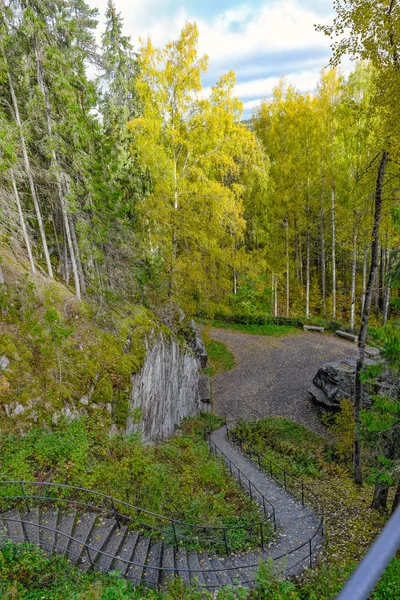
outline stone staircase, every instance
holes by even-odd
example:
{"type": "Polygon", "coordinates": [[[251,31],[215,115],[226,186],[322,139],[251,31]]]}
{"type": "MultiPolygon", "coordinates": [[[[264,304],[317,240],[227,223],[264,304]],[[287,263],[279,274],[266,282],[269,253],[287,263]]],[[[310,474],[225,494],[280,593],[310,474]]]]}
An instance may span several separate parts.
{"type": "MultiPolygon", "coordinates": [[[[103,572],[118,571],[137,586],[141,584],[157,588],[166,584],[169,579],[178,576],[187,584],[191,583],[211,591],[226,585],[241,585],[253,587],[260,560],[273,559],[277,571],[284,576],[297,575],[305,568],[314,565],[322,550],[323,540],[323,523],[311,507],[307,506],[285,490],[247,457],[228,439],[226,429],[222,428],[210,435],[210,445],[214,452],[218,449],[233,475],[250,494],[252,498],[265,506],[265,498],[273,500],[273,515],[277,517],[278,530],[276,536],[270,544],[254,551],[241,553],[231,552],[229,556],[217,554],[215,544],[208,553],[187,548],[177,539],[174,545],[151,536],[151,528],[147,529],[148,536],[143,534],[143,526],[116,512],[115,507],[111,510],[91,505],[38,495],[37,490],[32,496],[14,495],[3,497],[8,502],[14,498],[13,509],[0,513],[0,546],[8,538],[18,543],[29,542],[38,545],[49,555],[56,553],[65,556],[71,565],[77,566],[84,571],[91,569],[103,572]],[[32,498],[39,506],[26,510],[32,506],[32,498]]],[[[21,489],[26,485],[58,486],[50,483],[22,484],[18,482],[0,482],[0,484],[20,484],[21,489]]],[[[102,495],[79,488],[69,488],[75,490],[102,495]]]]}
{"type": "Polygon", "coordinates": [[[29,512],[22,512],[17,508],[2,514],[0,518],[0,543],[7,539],[17,542],[29,542],[40,546],[46,554],[58,553],[65,556],[71,565],[77,566],[84,571],[94,569],[103,572],[116,570],[136,585],[142,584],[154,587],[162,586],[176,574],[188,584],[194,583],[201,587],[212,589],[226,585],[242,584],[249,585],[254,581],[254,572],[258,566],[259,552],[236,555],[228,557],[210,556],[206,553],[188,549],[182,546],[175,547],[131,530],[125,525],[119,525],[116,519],[105,517],[95,512],[79,512],[75,510],[42,507],[33,509],[29,512]]]}

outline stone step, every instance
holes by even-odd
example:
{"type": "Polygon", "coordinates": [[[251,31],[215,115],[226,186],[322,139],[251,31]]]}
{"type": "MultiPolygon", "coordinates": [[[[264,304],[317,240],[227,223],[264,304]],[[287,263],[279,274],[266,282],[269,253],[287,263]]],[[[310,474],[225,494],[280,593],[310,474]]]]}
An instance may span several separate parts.
{"type": "Polygon", "coordinates": [[[180,546],[175,549],[175,559],[177,572],[179,577],[183,580],[186,585],[189,585],[190,581],[188,559],[186,548],[180,546]]]}
{"type": "Polygon", "coordinates": [[[199,557],[200,567],[202,568],[206,586],[211,591],[213,591],[220,587],[219,581],[215,573],[212,571],[213,567],[207,554],[205,553],[199,553],[199,557]]]}
{"type": "Polygon", "coordinates": [[[62,555],[65,555],[68,549],[70,542],[70,537],[72,536],[74,529],[76,517],[76,510],[68,510],[60,512],[57,528],[59,532],[56,536],[54,551],[62,555]]]}
{"type": "Polygon", "coordinates": [[[131,560],[136,566],[130,565],[125,575],[125,576],[131,580],[135,586],[139,586],[142,582],[143,574],[144,570],[144,566],[146,562],[151,540],[148,537],[140,536],[134,550],[131,560]]]}
{"type": "Polygon", "coordinates": [[[212,568],[216,569],[216,576],[221,586],[225,586],[232,585],[233,582],[229,571],[222,571],[219,569],[229,568],[229,566],[225,563],[224,559],[216,557],[210,557],[210,561],[212,568]]]}
{"type": "Polygon", "coordinates": [[[258,565],[260,558],[258,555],[254,556],[250,553],[245,555],[240,556],[236,556],[232,560],[233,566],[240,567],[242,568],[236,570],[236,574],[242,585],[250,585],[254,582],[255,578],[255,572],[257,571],[257,567],[251,567],[247,565],[258,565]]]}
{"type": "Polygon", "coordinates": [[[197,551],[193,550],[188,552],[188,564],[190,569],[194,569],[194,572],[190,571],[190,577],[191,583],[195,584],[197,583],[202,587],[206,586],[206,582],[203,573],[197,571],[201,569],[199,557],[197,551]]]}
{"type": "Polygon", "coordinates": [[[169,569],[175,569],[175,548],[171,545],[164,545],[163,550],[162,560],[162,564],[163,570],[160,581],[162,585],[167,585],[174,577],[174,572],[169,569]]]}
{"type": "Polygon", "coordinates": [[[51,555],[55,542],[56,534],[54,530],[57,530],[58,518],[59,513],[58,509],[41,509],[39,518],[39,522],[41,526],[39,530],[39,535],[40,545],[44,551],[51,555]]]}
{"type": "Polygon", "coordinates": [[[81,514],[80,514],[75,524],[75,528],[73,532],[73,537],[78,541],[71,540],[68,550],[68,556],[69,560],[72,564],[76,564],[81,559],[89,562],[93,562],[92,558],[85,547],[86,544],[90,537],[96,520],[98,516],[96,512],[86,512],[81,514]]]}
{"type": "Polygon", "coordinates": [[[125,539],[125,535],[127,530],[127,526],[121,526],[119,529],[117,525],[112,532],[104,548],[102,548],[105,554],[100,554],[98,561],[98,568],[103,572],[108,572],[111,568],[116,556],[120,554],[125,539]]]}
{"type": "Polygon", "coordinates": [[[26,534],[23,526],[21,522],[21,517],[20,513],[18,509],[13,509],[8,511],[2,515],[7,531],[7,537],[8,537],[17,543],[24,543],[27,539],[26,534]]]}
{"type": "MultiPolygon", "coordinates": [[[[101,555],[98,551],[103,549],[103,548],[107,543],[117,525],[115,519],[105,518],[100,515],[97,518],[91,533],[87,541],[88,545],[96,550],[89,549],[90,558],[93,564],[96,563],[101,555]]],[[[86,560],[87,556],[82,556],[85,561],[82,565],[82,570],[86,571],[90,568],[91,564],[89,560],[86,560]]]]}
{"type": "Polygon", "coordinates": [[[122,545],[116,557],[116,561],[112,567],[113,570],[118,570],[122,576],[125,576],[130,566],[128,561],[131,561],[134,551],[139,539],[139,536],[138,532],[129,532],[126,536],[122,545]]]}
{"type": "Polygon", "coordinates": [[[158,568],[162,566],[163,543],[160,541],[151,541],[148,553],[146,564],[146,568],[143,574],[143,583],[152,587],[158,587],[159,583],[161,580],[161,570],[158,568]]]}
{"type": "Polygon", "coordinates": [[[24,523],[24,527],[26,534],[28,542],[39,545],[39,509],[37,506],[28,512],[21,515],[21,518],[24,523]],[[32,525],[28,525],[27,523],[32,523],[32,525]]]}

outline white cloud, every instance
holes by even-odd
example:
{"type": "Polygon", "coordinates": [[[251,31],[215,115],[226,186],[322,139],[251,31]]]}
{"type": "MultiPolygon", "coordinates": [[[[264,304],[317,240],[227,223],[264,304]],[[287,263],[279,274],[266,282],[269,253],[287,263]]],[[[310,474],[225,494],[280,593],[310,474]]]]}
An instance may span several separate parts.
{"type": "MultiPolygon", "coordinates": [[[[318,14],[317,2],[312,3],[313,8],[308,8],[299,4],[296,0],[265,0],[263,6],[255,10],[248,4],[226,11],[215,17],[208,20],[189,14],[185,7],[178,4],[168,15],[160,9],[160,0],[115,0],[116,6],[124,18],[125,33],[131,35],[133,43],[137,48],[139,37],[146,37],[150,35],[155,46],[161,46],[171,39],[175,39],[186,21],[197,21],[200,35],[199,44],[200,54],[208,54],[210,58],[210,68],[213,74],[220,74],[231,69],[235,70],[235,64],[240,64],[241,78],[246,79],[246,72],[258,73],[257,78],[246,82],[239,82],[236,87],[236,93],[243,100],[247,111],[254,107],[254,103],[259,103],[253,98],[261,98],[270,94],[273,87],[279,82],[279,77],[262,77],[263,68],[260,64],[260,56],[290,52],[295,55],[296,50],[306,57],[309,50],[313,56],[312,64],[305,58],[305,64],[300,63],[297,72],[295,66],[291,65],[293,71],[285,74],[289,82],[293,83],[302,92],[311,91],[315,88],[320,70],[324,65],[330,41],[321,33],[316,32],[314,27],[316,23],[331,22],[333,15],[325,16],[318,14]],[[257,61],[257,69],[253,68],[257,61]]],[[[103,16],[106,6],[106,0],[88,0],[91,5],[99,8],[103,16]]],[[[274,74],[279,72],[279,62],[274,68],[274,74]]]]}

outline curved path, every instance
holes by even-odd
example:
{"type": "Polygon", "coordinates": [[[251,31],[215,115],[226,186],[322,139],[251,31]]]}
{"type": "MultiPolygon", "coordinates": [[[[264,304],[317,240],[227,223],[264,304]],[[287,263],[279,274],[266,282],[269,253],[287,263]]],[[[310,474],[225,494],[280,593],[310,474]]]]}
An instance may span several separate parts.
{"type": "Polygon", "coordinates": [[[233,476],[238,479],[246,491],[251,493],[252,498],[263,506],[263,500],[267,499],[274,507],[277,530],[276,535],[269,545],[251,552],[230,554],[228,558],[211,552],[198,552],[145,536],[140,530],[129,529],[123,520],[109,511],[105,512],[93,505],[91,509],[79,510],[79,503],[71,502],[70,508],[58,508],[45,494],[41,503],[41,495],[21,496],[16,508],[0,514],[0,543],[8,538],[16,542],[26,541],[39,545],[48,554],[57,553],[65,555],[69,562],[85,571],[91,568],[105,572],[116,570],[137,585],[142,584],[157,587],[166,583],[171,576],[178,575],[187,583],[192,582],[201,587],[212,590],[225,585],[239,584],[253,586],[260,561],[272,557],[277,572],[286,576],[297,575],[305,568],[315,563],[322,547],[323,535],[320,519],[311,507],[305,506],[260,469],[228,439],[226,427],[222,427],[210,435],[210,449],[228,462],[233,476]],[[27,501],[28,512],[23,508],[27,501]],[[32,507],[32,499],[38,503],[32,507]]]}
{"type": "MultiPolygon", "coordinates": [[[[48,553],[57,552],[65,555],[70,562],[85,570],[91,567],[103,571],[119,570],[123,576],[137,584],[142,583],[155,587],[162,585],[173,575],[181,576],[187,584],[192,581],[211,590],[222,586],[236,584],[252,586],[260,559],[273,558],[278,570],[288,575],[298,574],[317,559],[322,549],[323,540],[320,519],[311,507],[305,506],[243,454],[228,440],[226,428],[222,427],[210,435],[210,446],[213,451],[223,457],[230,466],[232,473],[240,482],[239,470],[251,484],[250,492],[256,501],[266,498],[274,507],[278,532],[268,547],[251,552],[234,554],[226,558],[170,545],[129,529],[116,518],[94,510],[78,511],[73,505],[67,510],[49,506],[37,506],[26,513],[17,508],[0,515],[0,541],[10,538],[16,541],[28,541],[38,544],[48,553]]],[[[280,415],[292,418],[318,431],[322,429],[307,399],[307,389],[319,366],[330,359],[341,358],[354,352],[354,344],[329,336],[301,333],[280,339],[254,336],[225,330],[212,330],[212,336],[228,345],[236,355],[238,364],[234,370],[215,377],[213,385],[216,412],[235,418],[280,415]]]]}
{"type": "Polygon", "coordinates": [[[215,413],[233,420],[242,418],[257,419],[272,416],[282,416],[295,420],[321,434],[325,433],[315,410],[308,398],[307,390],[318,370],[324,363],[356,354],[358,348],[352,343],[333,335],[305,332],[300,331],[282,338],[251,335],[232,330],[220,329],[212,329],[210,333],[211,337],[226,344],[235,355],[236,367],[230,371],[213,376],[213,404],[215,413]]]}

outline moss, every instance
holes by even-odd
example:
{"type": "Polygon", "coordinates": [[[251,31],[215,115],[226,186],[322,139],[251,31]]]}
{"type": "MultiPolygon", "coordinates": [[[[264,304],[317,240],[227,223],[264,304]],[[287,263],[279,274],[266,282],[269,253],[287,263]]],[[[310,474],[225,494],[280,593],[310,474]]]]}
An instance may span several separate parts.
{"type": "Polygon", "coordinates": [[[92,402],[97,403],[103,403],[107,404],[112,402],[113,394],[113,386],[112,382],[108,376],[102,376],[99,380],[96,385],[94,392],[91,398],[92,402]]]}
{"type": "Polygon", "coordinates": [[[54,412],[60,412],[68,402],[69,409],[82,411],[81,397],[91,397],[92,402],[109,404],[111,401],[119,426],[124,426],[123,417],[128,411],[128,398],[132,374],[138,373],[143,365],[147,350],[161,334],[165,340],[172,339],[173,333],[156,319],[155,315],[146,308],[123,304],[108,306],[99,315],[99,307],[89,302],[80,303],[61,285],[55,282],[35,286],[30,281],[0,290],[0,355],[5,354],[11,361],[6,375],[7,381],[3,377],[1,404],[19,404],[32,407],[14,419],[2,424],[3,428],[18,425],[19,430],[30,426],[34,414],[49,422],[54,412]]]}

